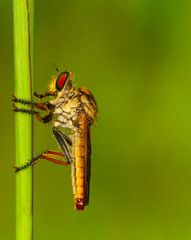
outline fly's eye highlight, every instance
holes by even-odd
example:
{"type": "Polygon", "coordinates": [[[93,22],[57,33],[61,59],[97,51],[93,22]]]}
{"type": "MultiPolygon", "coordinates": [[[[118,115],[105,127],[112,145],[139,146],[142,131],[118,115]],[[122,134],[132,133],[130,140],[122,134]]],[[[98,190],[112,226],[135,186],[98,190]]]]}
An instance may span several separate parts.
{"type": "Polygon", "coordinates": [[[65,83],[68,78],[69,74],[68,72],[64,72],[60,74],[59,75],[56,82],[56,89],[59,91],[61,91],[64,86],[65,83]]]}

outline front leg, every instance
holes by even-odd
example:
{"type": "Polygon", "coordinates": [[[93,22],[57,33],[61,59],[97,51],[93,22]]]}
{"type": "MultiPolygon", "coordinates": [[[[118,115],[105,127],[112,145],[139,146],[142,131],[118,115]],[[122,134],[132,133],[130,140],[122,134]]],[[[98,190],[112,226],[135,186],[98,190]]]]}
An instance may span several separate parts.
{"type": "Polygon", "coordinates": [[[40,94],[40,95],[35,92],[34,91],[34,96],[41,100],[42,99],[49,96],[56,96],[56,92],[48,92],[44,94],[40,94]]]}
{"type": "Polygon", "coordinates": [[[54,114],[50,113],[44,117],[43,118],[41,117],[39,112],[31,110],[26,109],[18,108],[16,104],[13,105],[14,107],[13,111],[18,112],[26,113],[31,114],[36,116],[38,120],[42,123],[47,123],[51,121],[53,116],[53,115],[54,114]]]}
{"type": "Polygon", "coordinates": [[[53,112],[55,108],[55,106],[48,102],[38,103],[33,103],[35,102],[19,99],[17,98],[15,94],[11,95],[13,96],[13,100],[11,100],[15,103],[16,102],[30,106],[33,106],[39,109],[50,112],[53,112]]]}

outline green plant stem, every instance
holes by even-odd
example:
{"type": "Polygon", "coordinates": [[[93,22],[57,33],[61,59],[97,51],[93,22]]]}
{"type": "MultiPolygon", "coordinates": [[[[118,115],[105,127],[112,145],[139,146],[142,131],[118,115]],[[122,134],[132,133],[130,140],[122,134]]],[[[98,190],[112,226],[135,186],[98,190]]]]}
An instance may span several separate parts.
{"type": "MultiPolygon", "coordinates": [[[[15,93],[18,98],[32,100],[32,73],[33,65],[32,67],[33,51],[33,14],[34,0],[13,0],[13,15],[14,37],[14,62],[15,84],[15,93]]],[[[32,166],[16,174],[16,240],[32,240],[32,191],[32,166]]],[[[33,146],[32,142],[33,134],[32,124],[33,120],[31,115],[20,113],[15,113],[15,131],[16,153],[16,165],[20,166],[24,165],[27,161],[31,160],[32,156],[33,146]]],[[[22,106],[18,104],[18,107],[29,108],[26,106],[22,106]]]]}

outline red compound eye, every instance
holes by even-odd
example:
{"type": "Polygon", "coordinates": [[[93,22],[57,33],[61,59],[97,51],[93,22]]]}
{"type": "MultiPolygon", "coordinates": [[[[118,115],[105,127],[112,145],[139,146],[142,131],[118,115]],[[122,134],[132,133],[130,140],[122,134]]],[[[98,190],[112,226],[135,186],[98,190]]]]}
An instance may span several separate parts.
{"type": "Polygon", "coordinates": [[[69,73],[68,72],[64,72],[60,74],[57,79],[56,83],[56,87],[58,91],[62,90],[63,87],[69,75],[69,73]]]}

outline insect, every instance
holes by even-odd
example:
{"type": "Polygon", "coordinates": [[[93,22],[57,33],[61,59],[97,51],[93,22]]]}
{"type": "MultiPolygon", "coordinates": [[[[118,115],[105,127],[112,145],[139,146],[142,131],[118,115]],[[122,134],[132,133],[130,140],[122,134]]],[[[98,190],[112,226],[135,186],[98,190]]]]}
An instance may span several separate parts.
{"type": "Polygon", "coordinates": [[[83,87],[77,89],[71,84],[74,76],[72,72],[69,71],[61,72],[61,74],[57,68],[58,76],[51,81],[48,92],[40,95],[36,93],[33,94],[40,100],[49,96],[52,100],[45,102],[37,103],[20,99],[17,98],[15,94],[13,94],[14,110],[16,112],[26,113],[35,115],[41,123],[46,123],[51,121],[55,117],[56,117],[53,123],[53,134],[61,151],[60,152],[49,150],[37,156],[23,166],[14,166],[17,172],[26,168],[36,163],[41,159],[45,159],[61,165],[71,165],[71,172],[73,192],[75,204],[75,209],[82,211],[89,202],[90,175],[91,153],[91,126],[96,120],[98,113],[98,107],[95,98],[89,90],[83,87]],[[42,118],[39,111],[30,110],[17,107],[16,103],[32,106],[40,110],[49,112],[42,118]],[[70,135],[65,133],[63,129],[70,129],[71,133],[70,135]],[[66,161],[57,159],[61,157],[66,159],[66,161]]]}

